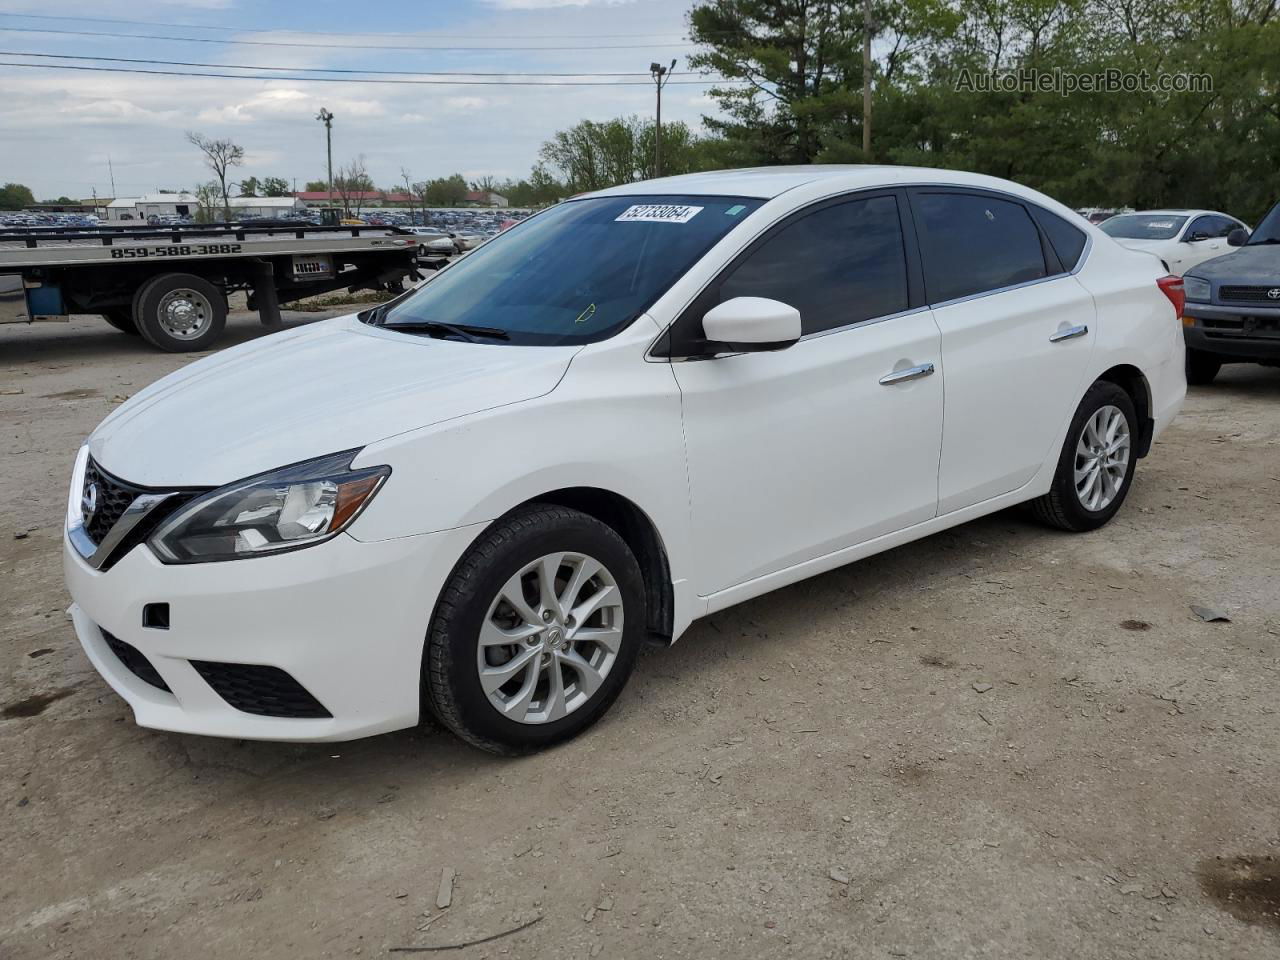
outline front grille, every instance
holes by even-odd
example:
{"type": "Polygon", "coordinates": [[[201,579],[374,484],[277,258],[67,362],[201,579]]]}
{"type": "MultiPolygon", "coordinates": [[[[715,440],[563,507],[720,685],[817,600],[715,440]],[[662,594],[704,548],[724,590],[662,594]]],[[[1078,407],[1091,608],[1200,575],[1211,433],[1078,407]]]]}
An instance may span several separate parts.
{"type": "Polygon", "coordinates": [[[172,492],[137,486],[126,482],[106,472],[90,457],[86,465],[81,502],[95,502],[97,507],[85,526],[85,531],[94,545],[100,544],[137,497],[146,494],[169,493],[169,497],[153,507],[124,537],[100,566],[100,570],[107,570],[119,559],[145,540],[161,523],[179,508],[204,492],[206,488],[189,488],[172,492]]]}
{"type": "Polygon", "coordinates": [[[82,493],[85,503],[92,499],[96,504],[96,509],[86,525],[86,532],[95,544],[99,544],[138,495],[148,492],[141,488],[130,485],[106,473],[90,458],[87,462],[82,493]]]}
{"type": "Polygon", "coordinates": [[[1232,301],[1272,303],[1280,308],[1280,292],[1274,293],[1272,291],[1280,291],[1280,283],[1267,286],[1228,285],[1219,287],[1219,299],[1232,301]]]}
{"type": "Polygon", "coordinates": [[[261,716],[291,718],[328,718],[333,715],[285,670],[270,666],[202,661],[192,660],[191,664],[209,685],[231,706],[244,712],[261,716]]]}
{"type": "Polygon", "coordinates": [[[171,692],[169,687],[152,664],[139,650],[105,630],[101,630],[103,638],[109,648],[121,663],[137,677],[152,686],[167,692],[171,692]]]}

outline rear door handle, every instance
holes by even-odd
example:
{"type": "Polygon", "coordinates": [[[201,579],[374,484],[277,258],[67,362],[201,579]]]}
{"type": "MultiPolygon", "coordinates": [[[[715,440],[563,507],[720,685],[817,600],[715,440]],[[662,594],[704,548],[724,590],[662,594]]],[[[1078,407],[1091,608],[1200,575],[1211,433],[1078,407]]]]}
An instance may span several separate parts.
{"type": "Polygon", "coordinates": [[[919,379],[931,375],[936,371],[933,362],[927,362],[922,364],[890,373],[879,379],[879,385],[893,385],[919,379]]]}
{"type": "Polygon", "coordinates": [[[1077,338],[1086,335],[1089,331],[1088,325],[1077,325],[1071,327],[1059,330],[1050,336],[1049,341],[1055,343],[1077,338]]]}

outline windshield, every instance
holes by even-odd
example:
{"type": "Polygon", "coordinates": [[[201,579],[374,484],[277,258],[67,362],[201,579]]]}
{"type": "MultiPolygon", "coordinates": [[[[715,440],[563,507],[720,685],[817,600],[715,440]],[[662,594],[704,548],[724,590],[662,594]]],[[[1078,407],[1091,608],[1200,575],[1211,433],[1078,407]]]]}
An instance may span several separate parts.
{"type": "Polygon", "coordinates": [[[718,240],[763,202],[759,199],[701,196],[600,197],[565,202],[503,233],[458,261],[407,297],[375,315],[372,322],[405,328],[443,324],[502,331],[502,342],[543,345],[581,344],[607,338],[631,323],[718,240]]]}
{"type": "Polygon", "coordinates": [[[1176,236],[1186,222],[1187,217],[1181,216],[1142,214],[1129,214],[1112,217],[1100,225],[1101,229],[1110,236],[1117,238],[1152,240],[1170,239],[1176,236]]]}
{"type": "Polygon", "coordinates": [[[1277,203],[1265,217],[1254,231],[1246,245],[1280,244],[1280,203],[1277,203]]]}

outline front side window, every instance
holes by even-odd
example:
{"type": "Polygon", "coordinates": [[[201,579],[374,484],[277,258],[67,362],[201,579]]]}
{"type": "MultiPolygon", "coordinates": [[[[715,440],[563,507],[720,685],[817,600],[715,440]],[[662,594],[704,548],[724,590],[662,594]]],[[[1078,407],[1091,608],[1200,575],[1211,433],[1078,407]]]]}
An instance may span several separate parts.
{"type": "Polygon", "coordinates": [[[1198,234],[1210,239],[1224,238],[1234,229],[1240,225],[1227,217],[1216,215],[1206,215],[1196,219],[1189,228],[1187,232],[1187,238],[1198,234]]]}
{"type": "Polygon", "coordinates": [[[1100,225],[1101,229],[1110,236],[1119,239],[1154,240],[1172,239],[1178,235],[1188,218],[1184,216],[1161,214],[1126,214],[1110,218],[1100,225]]]}
{"type": "Polygon", "coordinates": [[[801,314],[804,335],[901,312],[908,307],[908,292],[903,233],[896,199],[890,195],[842,202],[798,217],[774,233],[732,269],[720,285],[719,302],[743,296],[774,299],[795,307],[801,314]]]}
{"type": "Polygon", "coordinates": [[[924,267],[926,291],[930,303],[937,303],[1043,278],[1047,273],[1039,232],[1025,208],[1018,203],[980,195],[953,193],[920,193],[913,197],[924,267]]]}
{"type": "Polygon", "coordinates": [[[565,202],[495,237],[386,310],[372,311],[367,322],[432,335],[459,329],[463,338],[531,345],[573,345],[605,339],[629,325],[729,231],[762,204],[759,199],[706,196],[633,196],[592,198],[565,202]]]}

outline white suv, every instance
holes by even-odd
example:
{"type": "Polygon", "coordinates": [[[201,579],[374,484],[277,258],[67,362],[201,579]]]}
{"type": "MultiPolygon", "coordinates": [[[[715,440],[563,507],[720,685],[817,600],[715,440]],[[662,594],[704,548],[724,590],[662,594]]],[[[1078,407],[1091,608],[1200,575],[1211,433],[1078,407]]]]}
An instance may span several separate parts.
{"type": "Polygon", "coordinates": [[[791,167],[693,175],[619,187],[565,202],[518,225],[391,304],[237,346],[161,379],[120,407],[93,432],[75,463],[67,519],[65,567],[76,631],[91,661],[147,727],[242,738],[337,741],[414,725],[424,709],[471,743],[500,752],[528,751],[573,736],[598,718],[621,691],[644,641],[673,642],[695,619],[770,590],[1014,504],[1029,502],[1044,521],[1077,532],[1101,526],[1121,507],[1137,464],[1184,400],[1181,284],[1148,255],[1125,250],[1062,205],[1014,183],[951,171],[868,167],[791,167]]]}

